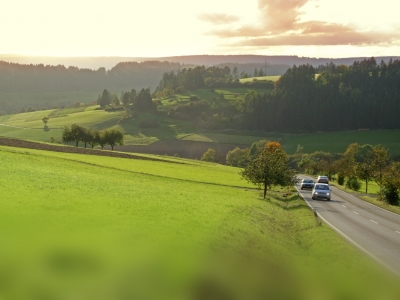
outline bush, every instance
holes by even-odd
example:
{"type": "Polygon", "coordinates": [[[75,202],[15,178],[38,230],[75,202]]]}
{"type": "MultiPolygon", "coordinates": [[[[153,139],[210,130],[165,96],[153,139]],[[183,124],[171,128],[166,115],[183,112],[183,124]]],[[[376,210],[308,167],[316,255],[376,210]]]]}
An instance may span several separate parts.
{"type": "Polygon", "coordinates": [[[355,191],[359,191],[361,187],[361,183],[360,182],[357,178],[352,176],[353,177],[349,177],[346,182],[346,188],[347,188],[351,189],[355,191]]]}
{"type": "Polygon", "coordinates": [[[380,196],[381,200],[391,205],[399,205],[400,199],[399,195],[398,190],[397,188],[391,185],[388,185],[383,187],[380,193],[380,196]]]}
{"type": "Polygon", "coordinates": [[[339,173],[338,178],[338,184],[342,186],[344,185],[345,178],[344,175],[340,175],[339,173]]]}
{"type": "Polygon", "coordinates": [[[194,95],[193,95],[191,96],[190,97],[190,101],[196,101],[200,99],[196,96],[194,95]]]}

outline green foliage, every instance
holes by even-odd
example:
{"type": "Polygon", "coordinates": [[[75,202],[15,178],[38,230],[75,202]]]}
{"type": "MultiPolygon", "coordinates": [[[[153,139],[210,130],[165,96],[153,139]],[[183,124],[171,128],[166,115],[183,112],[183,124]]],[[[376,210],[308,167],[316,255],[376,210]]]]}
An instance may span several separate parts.
{"type": "Polygon", "coordinates": [[[113,151],[114,146],[117,145],[123,145],[124,138],[123,134],[120,130],[116,129],[105,129],[107,130],[103,130],[102,135],[104,139],[106,144],[110,145],[113,151]]]}
{"type": "Polygon", "coordinates": [[[251,158],[249,162],[243,171],[241,171],[241,176],[250,182],[256,185],[263,186],[264,188],[264,199],[268,190],[267,189],[277,185],[284,186],[289,186],[295,184],[295,171],[288,168],[288,157],[278,142],[269,142],[256,158],[251,158]]]}
{"type": "Polygon", "coordinates": [[[399,88],[391,83],[399,80],[400,61],[390,61],[387,65],[383,62],[378,65],[373,57],[361,61],[357,61],[350,67],[336,66],[332,64],[326,66],[320,76],[316,76],[316,69],[310,65],[301,65],[288,69],[275,84],[275,88],[273,92],[264,96],[264,105],[260,105],[256,110],[248,111],[245,120],[258,119],[253,123],[246,121],[242,125],[252,129],[270,131],[274,130],[294,132],[309,131],[332,131],[376,128],[385,129],[399,127],[399,120],[395,112],[399,101],[399,88]],[[385,105],[380,100],[384,94],[385,105]],[[259,119],[259,114],[265,117],[259,119]]]}
{"type": "Polygon", "coordinates": [[[210,148],[202,155],[201,160],[204,161],[209,162],[213,162],[220,163],[221,162],[221,158],[219,153],[214,149],[212,148],[210,148]]]}
{"type": "Polygon", "coordinates": [[[246,166],[249,160],[249,148],[241,149],[237,146],[236,148],[228,152],[226,156],[226,164],[231,166],[243,168],[246,166]]]}
{"type": "Polygon", "coordinates": [[[342,186],[344,185],[345,180],[345,176],[343,174],[339,174],[338,177],[338,184],[342,186]]]}
{"type": "Polygon", "coordinates": [[[352,177],[347,178],[346,182],[345,187],[351,189],[355,191],[359,191],[361,187],[361,184],[359,180],[354,176],[350,176],[352,177]]]}

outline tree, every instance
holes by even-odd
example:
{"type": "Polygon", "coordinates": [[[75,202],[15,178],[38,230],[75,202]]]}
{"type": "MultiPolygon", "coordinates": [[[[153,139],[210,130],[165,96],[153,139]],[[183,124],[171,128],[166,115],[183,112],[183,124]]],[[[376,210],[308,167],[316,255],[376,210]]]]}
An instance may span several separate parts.
{"type": "Polygon", "coordinates": [[[220,159],[218,154],[216,150],[212,148],[210,148],[202,155],[201,160],[203,161],[212,162],[216,162],[216,163],[220,162],[220,159]]]}
{"type": "Polygon", "coordinates": [[[259,73],[258,72],[257,68],[255,68],[254,72],[253,77],[257,77],[259,73]]]}
{"type": "Polygon", "coordinates": [[[112,99],[112,105],[115,107],[120,105],[120,101],[117,95],[115,94],[113,94],[112,99]]]}
{"type": "Polygon", "coordinates": [[[43,124],[44,122],[44,127],[47,127],[47,122],[48,124],[49,118],[48,117],[44,117],[43,119],[42,117],[43,124]]]}
{"type": "Polygon", "coordinates": [[[129,92],[124,92],[122,95],[121,100],[122,98],[122,102],[124,107],[128,107],[129,103],[130,103],[131,95],[129,92]]]}
{"type": "Polygon", "coordinates": [[[382,199],[391,205],[398,205],[400,201],[399,193],[400,187],[400,162],[392,162],[387,168],[382,181],[382,186],[381,195],[382,199]]]}
{"type": "Polygon", "coordinates": [[[371,167],[371,164],[367,161],[364,162],[356,164],[356,173],[357,177],[364,181],[366,184],[366,188],[365,192],[368,193],[368,185],[369,181],[373,178],[373,171],[371,167]]]}
{"type": "Polygon", "coordinates": [[[136,98],[136,106],[135,108],[140,111],[151,111],[154,107],[152,99],[150,92],[150,89],[142,89],[136,98]]]}
{"type": "Polygon", "coordinates": [[[390,159],[387,148],[381,145],[377,145],[372,148],[371,155],[371,166],[373,174],[373,178],[376,183],[382,188],[384,174],[387,167],[389,165],[390,159]]]}
{"type": "Polygon", "coordinates": [[[104,108],[111,103],[111,96],[107,89],[104,89],[102,95],[98,100],[98,104],[99,104],[101,108],[104,108]]]}
{"type": "Polygon", "coordinates": [[[236,148],[228,152],[226,156],[226,164],[232,166],[244,168],[247,164],[249,159],[249,148],[241,149],[237,147],[236,148]]]}
{"type": "Polygon", "coordinates": [[[279,142],[268,142],[268,143],[255,159],[252,159],[241,173],[241,176],[250,182],[256,185],[263,186],[264,191],[263,194],[264,198],[266,197],[267,189],[275,185],[286,186],[292,185],[296,182],[295,177],[295,171],[288,167],[288,157],[281,146],[279,142]]]}
{"type": "Polygon", "coordinates": [[[95,132],[95,142],[102,147],[100,148],[103,149],[106,144],[107,146],[107,142],[105,136],[105,130],[101,131],[99,131],[95,132]]]}
{"type": "Polygon", "coordinates": [[[123,141],[124,139],[123,134],[120,130],[116,129],[107,129],[103,131],[103,137],[106,144],[110,145],[113,151],[114,146],[118,144],[119,145],[123,145],[123,141]]]}
{"type": "Polygon", "coordinates": [[[99,131],[94,129],[89,128],[88,130],[87,128],[87,143],[91,146],[92,150],[98,143],[99,145],[98,141],[99,131]]]}
{"type": "Polygon", "coordinates": [[[85,129],[82,127],[76,124],[72,124],[71,127],[65,126],[62,130],[62,141],[65,143],[69,143],[74,142],[76,146],[76,148],[79,144],[79,142],[84,140],[84,135],[85,129]]]}

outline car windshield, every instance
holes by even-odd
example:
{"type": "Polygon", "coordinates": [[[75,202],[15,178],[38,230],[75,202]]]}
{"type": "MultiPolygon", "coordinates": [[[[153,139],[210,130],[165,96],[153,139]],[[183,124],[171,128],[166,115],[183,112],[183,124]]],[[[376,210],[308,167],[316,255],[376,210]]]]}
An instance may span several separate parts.
{"type": "Polygon", "coordinates": [[[302,181],[305,183],[313,183],[313,181],[311,180],[306,179],[302,181]]]}
{"type": "Polygon", "coordinates": [[[322,185],[317,185],[315,189],[322,190],[328,190],[329,189],[328,186],[322,185]]]}

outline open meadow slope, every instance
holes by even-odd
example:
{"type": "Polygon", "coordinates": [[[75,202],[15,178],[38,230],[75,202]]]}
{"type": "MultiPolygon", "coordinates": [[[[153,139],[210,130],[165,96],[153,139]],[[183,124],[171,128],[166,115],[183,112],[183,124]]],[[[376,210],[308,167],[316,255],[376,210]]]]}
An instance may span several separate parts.
{"type": "Polygon", "coordinates": [[[271,191],[267,200],[262,200],[259,192],[239,177],[238,168],[168,157],[166,162],[53,152],[0,146],[0,205],[0,272],[1,278],[0,297],[6,299],[235,299],[387,299],[398,299],[400,291],[396,283],[399,278],[392,278],[324,225],[318,226],[312,213],[303,201],[298,200],[296,193],[278,189],[271,191]]]}
{"type": "MultiPolygon", "coordinates": [[[[343,153],[350,143],[369,144],[374,145],[381,144],[388,148],[390,154],[396,157],[400,157],[400,130],[360,130],[336,132],[281,133],[273,132],[260,132],[242,131],[230,129],[220,130],[208,130],[197,128],[189,121],[146,113],[142,113],[131,119],[122,121],[122,111],[110,112],[95,109],[99,106],[83,107],[59,109],[31,112],[4,116],[0,116],[0,136],[43,142],[61,143],[62,128],[75,123],[88,128],[98,129],[115,128],[120,129],[124,134],[124,146],[118,146],[114,149],[121,151],[172,155],[177,154],[183,157],[199,159],[208,148],[218,148],[224,153],[236,147],[245,148],[262,139],[273,141],[279,141],[284,147],[287,154],[294,154],[300,144],[303,148],[305,153],[311,153],[317,151],[322,151],[334,153],[343,153]],[[158,128],[141,128],[140,123],[144,120],[153,120],[157,120],[158,128]],[[50,120],[45,128],[42,120],[45,116],[50,120]],[[197,151],[191,150],[196,147],[197,151]]],[[[178,103],[184,100],[174,99],[178,103]]]]}

